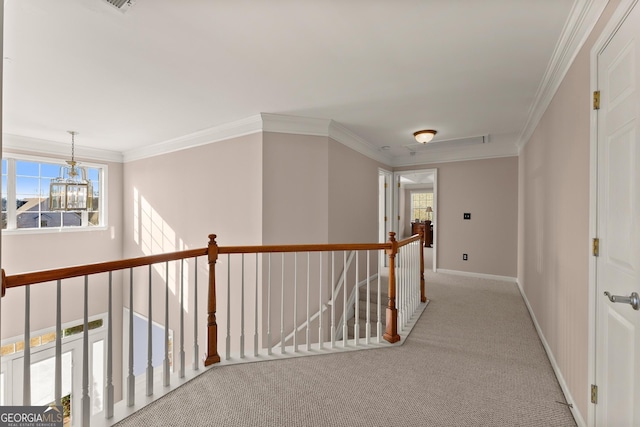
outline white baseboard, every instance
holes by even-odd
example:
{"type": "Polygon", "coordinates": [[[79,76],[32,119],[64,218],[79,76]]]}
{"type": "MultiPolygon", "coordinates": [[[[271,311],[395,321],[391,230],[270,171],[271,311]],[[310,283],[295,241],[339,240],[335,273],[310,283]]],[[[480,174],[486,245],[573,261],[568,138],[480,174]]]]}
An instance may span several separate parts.
{"type": "Polygon", "coordinates": [[[571,406],[569,407],[576,422],[579,427],[588,427],[582,415],[576,405],[572,395],[552,352],[538,322],[530,304],[524,292],[520,283],[516,280],[517,285],[531,317],[537,332],[549,359],[556,376],[567,401],[571,406]]]}
{"type": "Polygon", "coordinates": [[[437,269],[437,273],[441,273],[448,274],[457,275],[476,278],[487,279],[502,281],[513,283],[517,283],[517,278],[515,277],[495,275],[463,271],[442,269],[437,269]]]}

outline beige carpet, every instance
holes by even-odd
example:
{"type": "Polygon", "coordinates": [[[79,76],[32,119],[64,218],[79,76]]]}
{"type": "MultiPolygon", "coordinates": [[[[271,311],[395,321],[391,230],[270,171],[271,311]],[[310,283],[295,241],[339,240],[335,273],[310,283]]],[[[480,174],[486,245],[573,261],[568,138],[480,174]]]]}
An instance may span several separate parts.
{"type": "Polygon", "coordinates": [[[516,285],[504,282],[428,273],[428,296],[431,302],[403,346],[397,347],[248,364],[216,367],[121,422],[119,426],[372,426],[576,426],[569,409],[560,403],[564,398],[516,285]]]}

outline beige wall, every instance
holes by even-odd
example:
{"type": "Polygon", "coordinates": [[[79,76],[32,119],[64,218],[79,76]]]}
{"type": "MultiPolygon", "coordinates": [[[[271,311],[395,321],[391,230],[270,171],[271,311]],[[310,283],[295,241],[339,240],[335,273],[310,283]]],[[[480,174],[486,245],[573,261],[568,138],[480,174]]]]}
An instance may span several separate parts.
{"type": "Polygon", "coordinates": [[[355,242],[370,243],[378,242],[378,181],[379,169],[382,165],[330,138],[329,143],[329,163],[328,167],[329,181],[328,215],[329,225],[329,243],[351,243],[355,242]]]}
{"type": "Polygon", "coordinates": [[[263,172],[262,181],[263,229],[262,240],[263,244],[328,243],[328,142],[326,137],[266,132],[263,135],[263,172]]]}
{"type": "MultiPolygon", "coordinates": [[[[438,168],[437,215],[434,219],[437,227],[437,241],[438,269],[511,277],[516,277],[517,267],[518,157],[507,157],[503,158],[424,165],[424,169],[438,168]],[[465,212],[471,213],[471,220],[462,220],[465,212]],[[468,254],[468,261],[462,261],[463,252],[468,254]]],[[[395,170],[408,170],[410,168],[399,168],[395,170]]]]}
{"type": "Polygon", "coordinates": [[[521,197],[519,203],[520,207],[518,280],[530,304],[541,329],[579,411],[585,419],[588,411],[588,294],[589,230],[590,112],[590,50],[619,1],[610,1],[594,30],[579,53],[530,139],[521,152],[519,176],[521,197]]]}

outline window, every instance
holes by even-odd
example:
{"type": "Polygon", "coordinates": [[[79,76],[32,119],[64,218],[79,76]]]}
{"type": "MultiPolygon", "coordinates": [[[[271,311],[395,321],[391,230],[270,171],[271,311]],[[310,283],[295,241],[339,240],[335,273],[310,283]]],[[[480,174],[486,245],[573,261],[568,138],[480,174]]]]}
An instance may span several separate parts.
{"type": "Polygon", "coordinates": [[[428,212],[427,209],[429,207],[433,209],[433,192],[412,192],[411,195],[411,219],[413,220],[418,219],[419,221],[432,220],[432,212],[428,212]]]}
{"type": "Polygon", "coordinates": [[[87,177],[91,182],[93,193],[87,210],[54,211],[50,209],[49,202],[51,180],[61,175],[62,167],[66,166],[64,161],[41,159],[30,157],[9,157],[2,158],[2,228],[6,230],[33,229],[85,228],[105,225],[104,222],[102,185],[106,171],[106,166],[81,163],[80,168],[86,169],[87,177]]]}

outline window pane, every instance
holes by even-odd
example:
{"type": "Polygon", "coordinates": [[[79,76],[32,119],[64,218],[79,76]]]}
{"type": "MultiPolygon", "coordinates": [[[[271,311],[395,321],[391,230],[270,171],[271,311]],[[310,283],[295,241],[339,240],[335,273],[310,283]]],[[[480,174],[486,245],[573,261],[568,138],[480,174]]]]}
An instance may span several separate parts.
{"type": "Polygon", "coordinates": [[[28,212],[17,215],[17,228],[39,228],[40,220],[40,214],[37,212],[28,212]]]}
{"type": "Polygon", "coordinates": [[[53,178],[60,176],[60,170],[61,166],[59,165],[45,163],[41,163],[41,175],[42,177],[53,178]]]}
{"type": "Polygon", "coordinates": [[[104,340],[93,342],[92,356],[93,360],[92,361],[92,402],[93,406],[92,411],[92,415],[101,412],[103,408],[104,375],[104,340]]]}
{"type": "Polygon", "coordinates": [[[72,226],[76,227],[82,225],[82,214],[79,212],[63,212],[62,217],[63,215],[63,226],[72,226]]]}
{"type": "Polygon", "coordinates": [[[97,226],[100,225],[99,218],[99,212],[95,211],[91,212],[89,212],[88,217],[89,225],[93,226],[97,226]]]}
{"type": "Polygon", "coordinates": [[[16,183],[17,189],[16,193],[17,198],[27,198],[41,195],[40,194],[40,181],[38,178],[18,176],[16,179],[16,183]]]}
{"type": "Polygon", "coordinates": [[[39,176],[39,163],[35,162],[16,160],[16,174],[19,175],[36,177],[39,176]]]}
{"type": "MultiPolygon", "coordinates": [[[[55,356],[38,362],[31,364],[31,394],[32,405],[43,406],[55,401],[54,391],[55,389],[55,356]]],[[[62,379],[62,397],[71,393],[72,375],[72,363],[71,352],[62,353],[61,367],[62,379]]]]}

